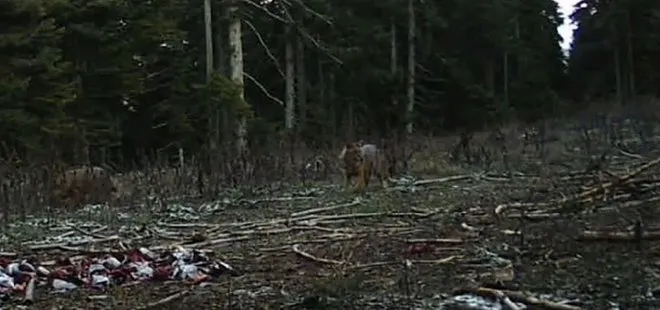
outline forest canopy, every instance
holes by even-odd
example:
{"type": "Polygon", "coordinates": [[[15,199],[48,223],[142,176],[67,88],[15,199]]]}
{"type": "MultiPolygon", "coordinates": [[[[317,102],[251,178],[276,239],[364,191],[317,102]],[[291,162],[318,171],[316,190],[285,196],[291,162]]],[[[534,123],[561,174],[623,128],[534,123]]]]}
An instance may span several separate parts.
{"type": "Polygon", "coordinates": [[[529,121],[571,112],[599,101],[632,102],[637,96],[657,96],[660,38],[660,2],[647,0],[615,1],[583,0],[571,16],[561,16],[555,0],[403,1],[208,1],[205,15],[205,1],[173,0],[146,1],[128,0],[0,0],[0,118],[0,156],[57,158],[64,161],[135,159],[148,153],[173,153],[181,147],[193,153],[242,135],[234,128],[245,126],[247,143],[260,143],[282,132],[293,132],[313,147],[356,136],[386,136],[409,129],[421,133],[437,133],[479,128],[512,120],[529,121]],[[564,56],[557,28],[568,17],[577,25],[570,55],[564,56]]]}

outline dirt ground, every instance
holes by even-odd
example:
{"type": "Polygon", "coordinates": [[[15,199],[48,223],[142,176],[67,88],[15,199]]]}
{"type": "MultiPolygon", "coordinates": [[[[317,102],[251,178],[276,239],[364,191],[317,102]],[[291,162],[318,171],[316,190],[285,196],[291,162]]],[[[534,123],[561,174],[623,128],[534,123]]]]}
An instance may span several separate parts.
{"type": "MultiPolygon", "coordinates": [[[[535,159],[534,154],[519,157],[503,166],[506,156],[496,155],[491,166],[450,162],[444,159],[417,157],[409,178],[401,178],[385,190],[373,184],[364,194],[348,193],[335,181],[318,182],[311,185],[280,185],[246,192],[228,190],[215,202],[169,201],[166,211],[145,213],[134,208],[110,212],[106,209],[84,210],[65,218],[81,227],[111,223],[124,242],[133,246],[162,247],[175,244],[212,250],[214,257],[231,265],[236,270],[209,283],[193,286],[179,282],[138,284],[126,287],[114,287],[101,294],[84,290],[63,294],[49,294],[46,288],[38,288],[34,309],[178,309],[182,308],[241,309],[487,309],[452,306],[444,302],[459,292],[472,292],[479,288],[490,288],[514,296],[515,291],[548,302],[534,305],[526,299],[531,309],[660,309],[660,266],[656,261],[660,251],[655,228],[659,227],[657,207],[660,170],[654,161],[657,156],[654,148],[611,149],[599,169],[587,169],[590,162],[578,147],[580,138],[570,140],[562,139],[562,150],[556,158],[535,159]],[[152,238],[136,238],[150,230],[152,238]],[[202,241],[191,238],[202,235],[202,241]]],[[[63,233],[57,223],[35,233],[34,224],[15,222],[6,233],[15,238],[3,251],[29,252],[29,246],[15,240],[33,240],[63,233]]],[[[60,250],[36,253],[44,258],[78,254],[60,250]]],[[[17,305],[17,301],[9,300],[7,310],[17,305]]]]}

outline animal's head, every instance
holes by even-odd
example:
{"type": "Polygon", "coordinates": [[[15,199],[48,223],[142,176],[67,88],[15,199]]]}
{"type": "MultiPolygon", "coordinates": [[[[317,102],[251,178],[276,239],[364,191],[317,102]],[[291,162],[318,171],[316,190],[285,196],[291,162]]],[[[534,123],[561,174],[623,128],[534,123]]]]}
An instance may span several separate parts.
{"type": "Polygon", "coordinates": [[[359,142],[346,143],[339,156],[337,157],[343,162],[343,166],[348,169],[356,168],[360,164],[362,163],[363,159],[361,148],[364,143],[361,141],[357,141],[359,142]]]}

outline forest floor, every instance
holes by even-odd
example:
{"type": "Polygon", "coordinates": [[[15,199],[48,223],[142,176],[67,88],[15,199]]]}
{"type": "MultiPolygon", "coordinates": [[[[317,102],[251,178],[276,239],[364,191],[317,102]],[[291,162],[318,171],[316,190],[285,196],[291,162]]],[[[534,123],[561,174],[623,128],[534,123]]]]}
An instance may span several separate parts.
{"type": "MultiPolygon", "coordinates": [[[[476,296],[502,295],[537,309],[647,309],[660,307],[660,265],[659,220],[657,202],[660,198],[660,169],[653,151],[643,155],[617,151],[608,156],[608,167],[594,172],[584,172],[584,162],[578,163],[578,156],[565,152],[562,167],[530,172],[486,173],[481,169],[447,165],[442,173],[402,179],[385,190],[374,184],[362,194],[347,193],[336,181],[296,187],[282,186],[244,192],[227,190],[216,203],[170,202],[163,212],[152,213],[91,207],[55,220],[45,229],[42,220],[35,218],[13,221],[4,232],[3,251],[14,251],[19,255],[36,255],[42,260],[55,258],[116,246],[117,238],[104,245],[35,247],[36,240],[54,244],[52,236],[79,235],[83,232],[95,231],[94,236],[116,234],[123,245],[165,248],[175,244],[212,250],[212,256],[232,266],[235,273],[222,275],[203,285],[193,285],[175,281],[112,287],[104,292],[92,292],[86,289],[54,294],[45,286],[36,289],[33,309],[178,309],[182,308],[241,309],[497,309],[476,296]],[[643,226],[641,233],[635,234],[634,226],[640,219],[643,226]]],[[[19,302],[11,300],[4,307],[10,309],[19,302]]]]}

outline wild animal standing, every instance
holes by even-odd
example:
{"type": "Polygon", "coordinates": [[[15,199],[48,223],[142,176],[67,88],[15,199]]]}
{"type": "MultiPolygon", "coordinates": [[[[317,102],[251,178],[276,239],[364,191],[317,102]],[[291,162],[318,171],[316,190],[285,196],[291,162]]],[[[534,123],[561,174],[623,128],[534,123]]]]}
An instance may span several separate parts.
{"type": "Polygon", "coordinates": [[[383,187],[387,187],[387,182],[390,176],[388,163],[384,153],[374,144],[365,144],[361,141],[354,143],[347,143],[342,150],[338,157],[342,164],[344,172],[345,182],[347,189],[350,185],[351,178],[357,178],[357,183],[355,187],[356,191],[362,190],[368,186],[372,174],[375,174],[380,180],[383,187]]]}
{"type": "Polygon", "coordinates": [[[117,192],[116,186],[106,170],[97,166],[83,166],[78,168],[68,170],[60,174],[53,180],[52,201],[54,206],[67,208],[78,207],[83,204],[95,204],[109,202],[117,192]]]}
{"type": "Polygon", "coordinates": [[[327,178],[328,168],[322,156],[316,156],[302,166],[300,173],[303,184],[309,181],[316,181],[327,178]]]}

